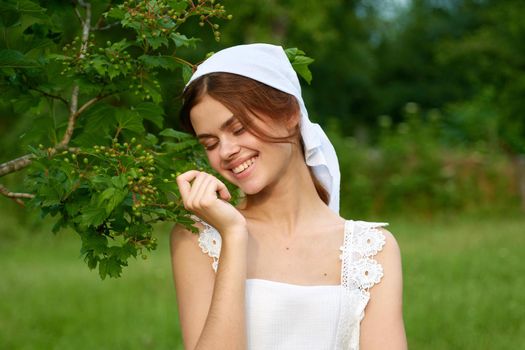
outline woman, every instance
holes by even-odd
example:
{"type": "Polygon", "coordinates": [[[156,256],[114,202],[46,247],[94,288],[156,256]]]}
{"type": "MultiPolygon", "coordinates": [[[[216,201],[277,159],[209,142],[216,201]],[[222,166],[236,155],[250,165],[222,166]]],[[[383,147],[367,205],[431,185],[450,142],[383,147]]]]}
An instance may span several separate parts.
{"type": "Polygon", "coordinates": [[[346,220],[338,215],[339,170],[333,147],[319,126],[310,122],[301,96],[299,80],[281,47],[264,44],[234,46],[219,52],[200,65],[184,92],[181,121],[194,133],[205,148],[211,166],[226,179],[237,186],[246,196],[237,208],[228,203],[231,197],[223,183],[213,176],[200,171],[189,171],[176,178],[186,208],[198,217],[199,236],[178,225],[172,232],[172,262],[185,349],[363,349],[406,349],[406,343],[402,315],[402,285],[400,255],[395,239],[381,224],[346,220]]]}

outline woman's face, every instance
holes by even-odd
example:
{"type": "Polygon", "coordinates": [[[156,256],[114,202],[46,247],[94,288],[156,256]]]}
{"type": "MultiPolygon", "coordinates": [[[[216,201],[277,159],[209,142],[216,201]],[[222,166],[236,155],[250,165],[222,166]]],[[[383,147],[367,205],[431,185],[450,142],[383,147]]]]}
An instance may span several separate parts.
{"type": "MultiPolygon", "coordinates": [[[[192,108],[190,115],[192,125],[200,142],[205,148],[211,166],[226,179],[240,188],[245,194],[250,195],[258,193],[267,186],[276,182],[286,171],[292,155],[292,143],[276,143],[263,141],[244,129],[239,120],[222,104],[206,94],[199,103],[192,108]]],[[[254,123],[259,123],[265,132],[273,136],[288,136],[288,131],[283,127],[270,127],[254,116],[254,123]]]]}

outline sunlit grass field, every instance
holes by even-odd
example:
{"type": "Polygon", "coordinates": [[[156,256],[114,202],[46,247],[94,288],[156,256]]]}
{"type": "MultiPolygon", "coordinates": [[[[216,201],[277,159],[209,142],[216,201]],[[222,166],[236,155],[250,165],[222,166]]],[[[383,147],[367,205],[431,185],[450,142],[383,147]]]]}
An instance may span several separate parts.
{"type": "MultiPolygon", "coordinates": [[[[133,261],[120,279],[101,281],[95,271],[90,271],[79,257],[79,241],[74,233],[63,232],[55,236],[49,232],[47,223],[30,229],[20,227],[12,217],[0,212],[0,349],[182,349],[176,311],[176,297],[171,277],[167,226],[158,228],[159,249],[146,260],[133,261]]],[[[405,299],[404,310],[410,349],[525,349],[525,215],[510,215],[506,218],[449,217],[427,221],[392,217],[390,229],[398,239],[402,250],[405,282],[405,299]]]]}

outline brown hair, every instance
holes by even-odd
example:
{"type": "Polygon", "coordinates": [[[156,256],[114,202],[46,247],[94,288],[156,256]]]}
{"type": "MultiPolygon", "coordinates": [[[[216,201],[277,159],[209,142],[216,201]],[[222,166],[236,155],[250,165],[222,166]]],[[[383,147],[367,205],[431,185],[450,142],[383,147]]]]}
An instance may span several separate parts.
{"type": "MultiPolygon", "coordinates": [[[[268,119],[272,122],[282,125],[291,125],[300,114],[300,107],[294,96],[252,79],[236,74],[220,72],[207,74],[199,78],[190,84],[183,93],[183,103],[180,113],[180,122],[183,129],[195,135],[190,116],[191,109],[199,103],[206,94],[222,104],[233,113],[246,130],[263,140],[269,142],[291,142],[295,139],[299,139],[302,147],[303,145],[299,130],[299,123],[295,123],[294,129],[290,135],[283,137],[276,137],[270,135],[253,122],[252,115],[261,120],[268,119]]],[[[329,199],[329,194],[312,172],[312,168],[308,167],[309,171],[317,192],[321,199],[328,205],[329,199]]]]}

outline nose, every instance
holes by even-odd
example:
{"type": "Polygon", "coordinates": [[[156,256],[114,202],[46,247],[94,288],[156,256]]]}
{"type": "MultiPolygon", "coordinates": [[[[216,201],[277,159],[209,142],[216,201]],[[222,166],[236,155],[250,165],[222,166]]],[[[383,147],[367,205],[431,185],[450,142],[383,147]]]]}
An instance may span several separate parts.
{"type": "Polygon", "coordinates": [[[240,147],[236,141],[232,138],[225,138],[219,142],[219,153],[222,159],[228,160],[232,158],[240,151],[240,147]]]}

